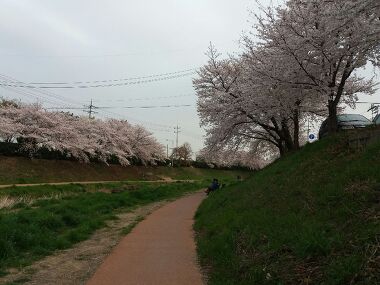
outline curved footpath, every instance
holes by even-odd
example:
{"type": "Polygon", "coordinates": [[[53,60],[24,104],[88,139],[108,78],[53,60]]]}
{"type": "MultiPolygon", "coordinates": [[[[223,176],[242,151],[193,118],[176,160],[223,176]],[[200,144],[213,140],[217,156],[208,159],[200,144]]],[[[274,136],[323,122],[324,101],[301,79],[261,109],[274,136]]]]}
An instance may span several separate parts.
{"type": "Polygon", "coordinates": [[[154,212],[141,222],[118,244],[86,285],[107,285],[111,284],[124,285],[196,285],[204,284],[202,280],[202,276],[196,260],[196,249],[194,240],[193,223],[193,218],[196,210],[201,202],[205,198],[205,193],[198,193],[181,198],[162,207],[154,212]]]}

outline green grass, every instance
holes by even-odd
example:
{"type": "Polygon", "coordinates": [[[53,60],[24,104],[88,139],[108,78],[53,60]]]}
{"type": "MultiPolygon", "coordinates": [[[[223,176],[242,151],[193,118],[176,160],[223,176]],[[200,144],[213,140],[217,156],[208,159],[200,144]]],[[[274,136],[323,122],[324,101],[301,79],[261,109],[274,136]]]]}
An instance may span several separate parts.
{"type": "Polygon", "coordinates": [[[0,197],[28,197],[33,199],[31,204],[19,204],[0,210],[0,272],[5,275],[7,268],[25,266],[36,260],[52,253],[56,250],[68,248],[80,241],[87,239],[95,230],[105,226],[107,220],[115,219],[115,215],[121,211],[131,210],[138,206],[159,200],[176,198],[188,192],[197,190],[202,187],[202,183],[141,184],[133,187],[129,184],[119,183],[112,184],[87,185],[41,186],[4,189],[0,191],[0,197]],[[126,190],[119,193],[104,193],[98,189],[107,190],[111,189],[126,190]]]}
{"type": "Polygon", "coordinates": [[[143,220],[144,220],[144,217],[139,216],[134,220],[136,221],[134,221],[127,226],[123,228],[121,233],[124,235],[126,235],[130,233],[137,224],[143,220]]]}
{"type": "Polygon", "coordinates": [[[250,179],[215,193],[203,202],[196,215],[196,224],[198,251],[202,265],[209,274],[209,284],[380,284],[380,142],[360,151],[347,150],[342,143],[342,137],[324,140],[307,146],[300,151],[282,159],[253,175],[250,179]]]}
{"type": "Polygon", "coordinates": [[[228,171],[209,169],[201,169],[189,167],[178,168],[162,167],[148,167],[136,166],[124,167],[117,165],[113,165],[107,166],[103,164],[84,164],[72,161],[53,160],[33,159],[33,160],[21,157],[10,157],[0,156],[0,184],[24,184],[37,183],[60,182],[100,181],[115,181],[138,180],[159,180],[163,178],[182,179],[210,179],[214,176],[219,177],[235,177],[239,175],[243,177],[249,175],[247,171],[228,171]]]}

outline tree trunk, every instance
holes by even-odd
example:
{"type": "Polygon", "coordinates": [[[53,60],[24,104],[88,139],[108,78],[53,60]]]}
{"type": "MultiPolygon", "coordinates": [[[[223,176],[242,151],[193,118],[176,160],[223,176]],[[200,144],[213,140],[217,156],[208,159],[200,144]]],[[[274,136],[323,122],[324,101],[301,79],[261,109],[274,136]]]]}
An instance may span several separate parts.
{"type": "Polygon", "coordinates": [[[278,147],[281,157],[290,151],[294,150],[294,146],[293,139],[286,120],[282,120],[280,124],[276,122],[278,121],[273,117],[271,120],[275,130],[272,132],[276,133],[277,137],[276,142],[276,146],[278,147]]]}
{"type": "Polygon", "coordinates": [[[338,130],[337,109],[337,107],[340,101],[344,91],[345,85],[347,80],[350,76],[354,69],[351,67],[352,58],[348,60],[347,61],[346,66],[342,76],[342,78],[335,95],[334,97],[334,92],[331,93],[331,97],[328,102],[329,118],[328,131],[331,135],[332,134],[336,133],[338,130]]]}
{"type": "Polygon", "coordinates": [[[299,118],[300,112],[299,107],[300,103],[298,102],[295,104],[297,105],[295,110],[294,111],[293,118],[294,126],[293,137],[294,147],[297,151],[300,147],[299,138],[300,127],[299,118]]]}
{"type": "Polygon", "coordinates": [[[333,100],[329,100],[328,105],[329,117],[328,128],[328,132],[331,134],[336,133],[338,130],[337,111],[337,105],[333,100]]]}
{"type": "Polygon", "coordinates": [[[281,122],[282,131],[281,129],[282,134],[285,144],[287,151],[291,151],[295,149],[293,141],[293,139],[289,130],[289,128],[286,122],[284,121],[281,122]]]}
{"type": "Polygon", "coordinates": [[[283,157],[285,154],[286,153],[283,141],[281,141],[283,140],[279,141],[278,145],[275,145],[278,147],[280,155],[280,157],[283,157]]]}

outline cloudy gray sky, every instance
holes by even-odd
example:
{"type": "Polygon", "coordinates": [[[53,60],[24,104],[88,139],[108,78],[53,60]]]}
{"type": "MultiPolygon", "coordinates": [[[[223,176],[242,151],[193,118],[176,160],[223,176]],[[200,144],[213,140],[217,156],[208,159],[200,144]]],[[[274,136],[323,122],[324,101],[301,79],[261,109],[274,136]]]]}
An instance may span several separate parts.
{"type": "MultiPolygon", "coordinates": [[[[0,81],[15,79],[25,82],[66,82],[108,80],[161,74],[197,68],[206,62],[205,52],[211,40],[222,53],[238,51],[238,38],[244,30],[249,29],[249,9],[255,9],[255,2],[251,0],[142,0],[138,1],[124,0],[64,0],[59,1],[43,0],[0,0],[0,77],[0,81]]],[[[0,88],[0,96],[20,99],[26,102],[34,102],[38,100],[48,107],[61,107],[72,106],[80,108],[94,99],[94,105],[115,107],[132,106],[189,104],[191,107],[146,109],[129,109],[117,108],[100,110],[96,117],[112,117],[128,119],[133,123],[143,124],[154,133],[160,142],[171,145],[174,138],[173,126],[177,124],[181,127],[179,142],[189,141],[195,150],[202,148],[203,140],[195,105],[196,99],[191,80],[192,75],[174,79],[148,83],[105,88],[71,89],[50,89],[39,92],[26,91],[21,88],[0,88]]],[[[354,112],[363,113],[368,106],[363,106],[354,112]]],[[[73,112],[84,114],[79,108],[73,112]]],[[[377,103],[380,99],[370,98],[377,103]]]]}

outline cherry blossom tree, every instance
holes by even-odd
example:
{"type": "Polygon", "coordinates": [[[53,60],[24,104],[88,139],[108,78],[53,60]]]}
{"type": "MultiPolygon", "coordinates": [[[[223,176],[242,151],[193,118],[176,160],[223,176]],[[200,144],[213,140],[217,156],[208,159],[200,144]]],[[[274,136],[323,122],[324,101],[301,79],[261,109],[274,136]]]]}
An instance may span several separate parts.
{"type": "Polygon", "coordinates": [[[10,107],[8,106],[18,107],[19,103],[15,100],[9,100],[4,98],[0,98],[0,107],[10,107]]]}
{"type": "Polygon", "coordinates": [[[188,142],[185,142],[184,144],[180,146],[173,149],[172,153],[172,157],[178,160],[179,164],[189,165],[191,160],[191,156],[193,153],[191,146],[188,142]]]}
{"type": "Polygon", "coordinates": [[[133,153],[135,157],[139,159],[142,163],[147,164],[145,163],[150,163],[154,164],[155,161],[162,160],[165,158],[164,146],[158,143],[152,135],[152,133],[148,131],[143,127],[139,125],[135,125],[130,133],[130,138],[126,141],[128,141],[131,147],[133,153]]]}
{"type": "Polygon", "coordinates": [[[140,126],[133,126],[125,121],[112,119],[105,121],[85,118],[71,115],[71,114],[59,112],[49,112],[42,109],[41,106],[32,105],[16,106],[7,105],[0,107],[0,137],[3,141],[10,142],[17,141],[21,146],[23,151],[27,151],[31,157],[41,148],[59,152],[68,157],[72,157],[83,162],[88,162],[93,159],[106,163],[114,157],[123,165],[128,165],[137,160],[144,164],[153,164],[158,160],[163,159],[164,155],[163,146],[156,141],[149,132],[140,126]]]}
{"type": "Polygon", "coordinates": [[[358,76],[356,72],[371,62],[377,65],[380,47],[380,20],[378,16],[378,5],[373,1],[362,2],[354,0],[291,0],[286,2],[286,7],[265,10],[264,16],[258,16],[257,35],[260,39],[259,46],[273,50],[285,58],[283,63],[292,70],[299,70],[304,74],[300,79],[290,82],[296,84],[301,88],[315,90],[317,95],[322,96],[327,104],[330,120],[330,131],[334,133],[337,129],[337,108],[342,101],[353,104],[358,93],[373,94],[375,85],[372,79],[365,79],[358,76]]]}
{"type": "Polygon", "coordinates": [[[200,151],[197,158],[211,165],[218,167],[228,168],[235,167],[242,167],[247,168],[253,170],[257,170],[262,168],[272,161],[271,160],[262,158],[257,152],[253,150],[249,151],[239,150],[224,150],[216,152],[214,151],[210,151],[205,148],[200,151]]]}
{"type": "MultiPolygon", "coordinates": [[[[245,147],[250,145],[253,140],[261,140],[275,145],[278,149],[280,154],[299,148],[299,131],[302,118],[300,111],[304,109],[311,109],[307,102],[306,95],[301,96],[301,93],[306,93],[273,80],[271,76],[265,75],[258,70],[260,65],[267,67],[247,53],[240,58],[233,58],[221,59],[215,48],[211,46],[208,53],[209,62],[199,70],[198,77],[193,81],[198,97],[198,110],[201,120],[201,125],[205,127],[207,132],[206,146],[221,149],[227,146],[234,147],[238,146],[245,147]],[[303,105],[301,110],[301,102],[303,105]]],[[[262,57],[268,56],[262,52],[262,57]]]]}
{"type": "Polygon", "coordinates": [[[238,148],[248,150],[253,141],[260,141],[275,146],[280,154],[298,149],[300,145],[300,132],[304,127],[306,118],[328,114],[330,118],[330,132],[337,131],[337,113],[343,103],[354,107],[358,94],[373,94],[376,85],[373,79],[360,77],[358,72],[368,64],[379,65],[380,43],[379,1],[367,0],[363,1],[351,0],[288,0],[285,6],[263,9],[263,14],[256,17],[257,23],[252,33],[244,36],[242,40],[244,49],[240,54],[222,59],[215,48],[211,46],[208,52],[208,63],[199,70],[198,76],[193,82],[198,98],[198,110],[201,120],[201,124],[206,130],[206,146],[207,150],[221,151],[238,148]]]}

